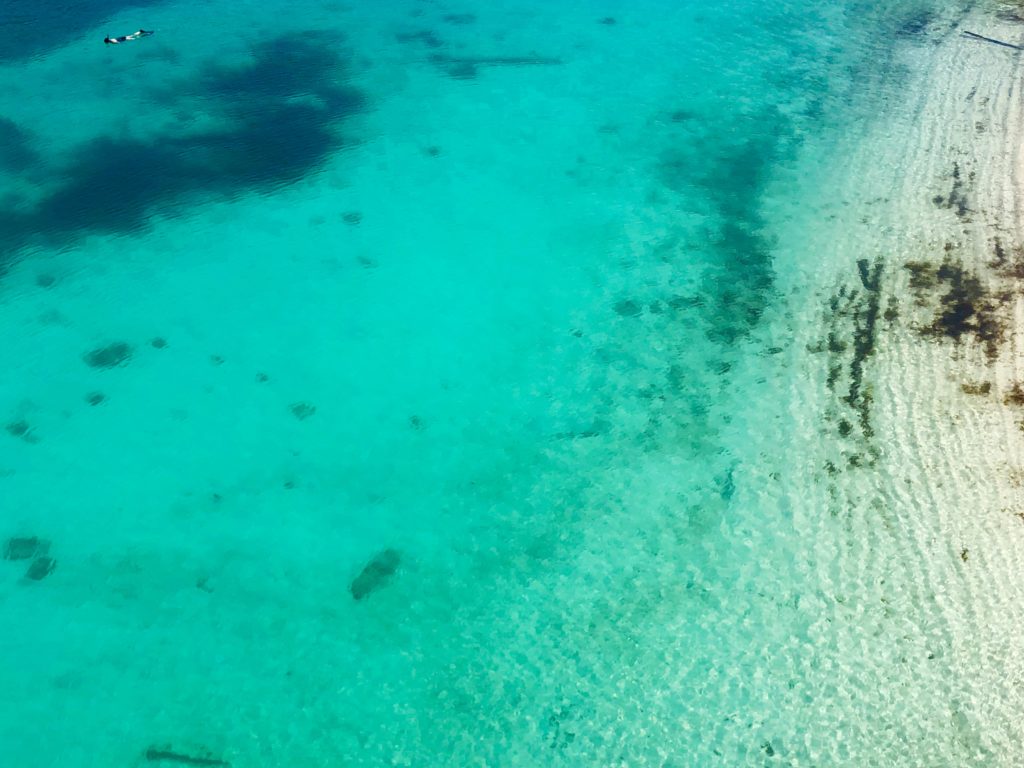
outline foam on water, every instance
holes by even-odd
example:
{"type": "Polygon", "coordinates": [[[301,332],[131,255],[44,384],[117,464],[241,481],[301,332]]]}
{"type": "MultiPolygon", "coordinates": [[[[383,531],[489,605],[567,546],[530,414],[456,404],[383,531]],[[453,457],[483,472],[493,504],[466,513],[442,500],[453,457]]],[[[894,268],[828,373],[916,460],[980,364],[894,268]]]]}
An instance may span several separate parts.
{"type": "Polygon", "coordinates": [[[58,567],[42,580],[21,580],[22,561],[0,562],[1,654],[0,744],[19,767],[158,763],[161,751],[223,759],[234,765],[850,765],[1003,764],[984,749],[936,655],[949,628],[928,621],[912,558],[891,577],[911,592],[885,596],[867,547],[899,549],[834,513],[838,491],[803,484],[821,425],[799,409],[807,351],[791,331],[819,320],[802,284],[848,254],[800,250],[799,232],[827,220],[833,174],[917,76],[897,51],[942,38],[967,10],[933,2],[734,4],[643,3],[390,4],[162,3],[100,19],[89,2],[71,10],[48,44],[4,53],[3,183],[0,390],[0,536],[43,536],[58,567]],[[117,366],[90,365],[89,352],[124,343],[131,354],[117,366]],[[145,26],[155,37],[104,50],[98,39],[145,26]]]}

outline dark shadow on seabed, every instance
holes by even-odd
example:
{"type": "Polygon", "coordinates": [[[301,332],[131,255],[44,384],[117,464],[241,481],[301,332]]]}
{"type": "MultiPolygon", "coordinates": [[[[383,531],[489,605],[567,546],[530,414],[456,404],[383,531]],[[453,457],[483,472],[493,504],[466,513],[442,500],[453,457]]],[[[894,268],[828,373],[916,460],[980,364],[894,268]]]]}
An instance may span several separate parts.
{"type": "Polygon", "coordinates": [[[29,134],[14,122],[4,117],[0,117],[0,172],[11,173],[19,173],[27,170],[39,162],[38,153],[31,147],[29,134]]]}
{"type": "Polygon", "coordinates": [[[706,136],[672,147],[659,158],[659,176],[662,184],[671,190],[683,193],[696,189],[720,216],[717,236],[711,245],[716,259],[704,274],[703,302],[706,306],[707,333],[710,340],[728,347],[747,335],[758,323],[766,307],[772,300],[774,285],[772,242],[765,234],[768,225],[761,212],[762,199],[774,166],[791,151],[792,125],[775,110],[770,108],[751,118],[737,118],[740,122],[752,128],[742,142],[717,141],[722,131],[712,131],[706,136]]]}
{"type": "Polygon", "coordinates": [[[126,9],[151,7],[161,4],[162,0],[63,0],[58,3],[34,3],[15,0],[14,2],[0,3],[0,29],[5,30],[0,47],[0,62],[18,61],[34,58],[67,44],[97,27],[102,21],[115,15],[126,9]]]}
{"type": "Polygon", "coordinates": [[[250,192],[268,193],[296,182],[318,169],[333,152],[356,142],[344,129],[345,121],[367,109],[367,94],[348,83],[352,62],[339,53],[335,36],[313,33],[297,39],[293,36],[268,41],[255,47],[253,63],[232,67],[212,66],[162,97],[170,108],[213,115],[215,127],[192,131],[155,133],[144,137],[99,136],[74,148],[69,155],[53,162],[34,149],[31,136],[10,120],[0,124],[0,132],[17,140],[0,157],[5,166],[21,174],[51,182],[37,201],[8,200],[0,214],[0,266],[11,261],[20,249],[30,245],[68,246],[88,235],[127,234],[144,228],[152,214],[178,214],[190,204],[212,199],[227,199],[250,192]]]}

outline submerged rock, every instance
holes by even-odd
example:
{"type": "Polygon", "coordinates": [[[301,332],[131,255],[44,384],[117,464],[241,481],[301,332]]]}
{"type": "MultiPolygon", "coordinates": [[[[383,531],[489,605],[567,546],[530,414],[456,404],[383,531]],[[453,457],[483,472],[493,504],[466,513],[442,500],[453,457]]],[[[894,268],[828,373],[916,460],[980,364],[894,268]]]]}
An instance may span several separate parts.
{"type": "Polygon", "coordinates": [[[312,416],[316,413],[316,407],[310,403],[304,402],[299,402],[297,403],[293,403],[289,408],[293,415],[300,420],[304,420],[312,416]]]}
{"type": "Polygon", "coordinates": [[[451,13],[443,16],[441,21],[455,25],[467,25],[475,23],[477,18],[473,13],[451,13]]]}
{"type": "Polygon", "coordinates": [[[32,427],[25,419],[19,419],[6,424],[5,429],[11,436],[23,439],[32,442],[32,427]]]}
{"type": "Polygon", "coordinates": [[[56,560],[47,556],[42,556],[36,558],[29,566],[25,575],[27,579],[38,581],[41,580],[53,572],[56,566],[56,560]]]}
{"type": "Polygon", "coordinates": [[[41,555],[45,555],[49,550],[50,543],[47,541],[34,536],[28,537],[10,537],[5,544],[3,556],[5,560],[26,560],[41,555]]]}
{"type": "Polygon", "coordinates": [[[640,315],[642,308],[637,302],[629,299],[625,299],[616,302],[613,307],[615,312],[622,317],[636,317],[640,315]]]}
{"type": "Polygon", "coordinates": [[[377,553],[367,564],[350,585],[350,592],[355,600],[360,600],[387,584],[396,572],[401,562],[401,556],[399,552],[389,548],[377,553]]]}
{"type": "Polygon", "coordinates": [[[214,757],[209,752],[197,753],[181,752],[170,747],[156,746],[150,746],[144,754],[146,761],[193,766],[231,766],[228,761],[214,757]]]}
{"type": "Polygon", "coordinates": [[[124,342],[115,342],[103,347],[94,349],[84,354],[83,358],[87,365],[94,368],[110,368],[117,367],[125,363],[131,358],[133,350],[131,346],[124,342]]]}

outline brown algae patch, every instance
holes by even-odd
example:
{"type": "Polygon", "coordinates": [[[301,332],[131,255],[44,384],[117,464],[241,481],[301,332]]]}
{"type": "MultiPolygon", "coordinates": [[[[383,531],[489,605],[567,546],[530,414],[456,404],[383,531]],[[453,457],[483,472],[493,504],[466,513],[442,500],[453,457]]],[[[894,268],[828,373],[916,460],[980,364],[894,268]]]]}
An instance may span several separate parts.
{"type": "Polygon", "coordinates": [[[870,410],[872,398],[871,388],[864,381],[864,363],[875,352],[880,305],[882,265],[880,260],[871,265],[866,258],[857,261],[857,267],[864,293],[864,298],[854,315],[853,357],[850,363],[850,384],[846,401],[858,414],[864,436],[871,437],[874,433],[870,423],[870,410]]]}
{"type": "MultiPolygon", "coordinates": [[[[875,353],[881,320],[894,320],[892,313],[882,312],[882,278],[885,263],[880,259],[873,262],[861,258],[857,263],[859,286],[854,287],[843,285],[829,298],[826,309],[827,327],[825,339],[808,350],[814,353],[825,353],[827,357],[826,386],[837,394],[837,402],[853,410],[851,415],[844,414],[845,408],[840,407],[840,413],[831,412],[827,417],[834,425],[840,437],[870,439],[874,435],[871,420],[873,389],[865,374],[868,361],[875,353]]],[[[861,460],[857,457],[855,465],[859,466],[861,460]]]]}
{"type": "Polygon", "coordinates": [[[1009,280],[1024,281],[1024,246],[1015,246],[1008,250],[1003,245],[999,237],[994,237],[992,241],[993,257],[988,266],[996,271],[999,276],[1009,280]]]}
{"type": "Polygon", "coordinates": [[[1003,399],[1004,404],[1010,406],[1020,407],[1024,406],[1024,385],[1020,382],[1015,382],[1005,395],[1003,399]]]}
{"type": "MultiPolygon", "coordinates": [[[[963,174],[959,164],[954,161],[951,175],[951,190],[946,196],[939,195],[935,196],[932,201],[937,207],[953,210],[961,220],[968,220],[970,209],[968,205],[963,174]]],[[[968,175],[968,180],[973,181],[975,175],[973,171],[968,175]]]]}
{"type": "Polygon", "coordinates": [[[998,355],[999,346],[1005,337],[1005,323],[998,316],[999,306],[1011,297],[1005,294],[994,294],[987,290],[977,274],[969,269],[959,260],[948,255],[938,267],[920,262],[908,262],[905,266],[911,274],[911,287],[915,289],[919,304],[933,308],[931,321],[916,328],[922,336],[935,339],[951,339],[956,345],[972,339],[983,346],[988,358],[993,361],[998,355]]]}
{"type": "Polygon", "coordinates": [[[909,261],[904,264],[904,268],[910,273],[909,285],[915,296],[915,300],[922,305],[926,303],[926,293],[934,289],[937,284],[936,268],[931,263],[919,261],[909,261]]]}
{"type": "Polygon", "coordinates": [[[965,394],[974,395],[986,395],[990,394],[992,387],[991,382],[985,382],[973,383],[965,382],[960,385],[962,390],[965,394]]]}

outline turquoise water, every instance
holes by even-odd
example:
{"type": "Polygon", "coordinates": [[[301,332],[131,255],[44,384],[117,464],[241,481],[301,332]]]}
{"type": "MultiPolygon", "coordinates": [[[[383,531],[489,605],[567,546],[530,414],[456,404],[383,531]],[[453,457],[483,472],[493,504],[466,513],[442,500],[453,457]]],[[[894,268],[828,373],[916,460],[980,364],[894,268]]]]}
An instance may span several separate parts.
{"type": "Polygon", "coordinates": [[[777,232],[829,196],[833,169],[911,81],[897,51],[948,35],[969,7],[919,0],[876,6],[862,2],[598,3],[228,3],[68,3],[64,13],[0,9],[0,19],[27,44],[0,49],[3,72],[0,351],[0,536],[44,538],[55,569],[27,579],[30,558],[0,563],[0,745],[11,766],[178,764],[170,753],[250,765],[725,765],[997,765],[992,756],[934,736],[948,727],[948,705],[914,690],[948,693],[941,671],[883,666],[887,630],[828,629],[858,623],[822,592],[831,557],[858,543],[841,522],[801,527],[827,510],[785,491],[813,430],[792,413],[791,316],[821,311],[788,298],[819,253],[776,259],[777,232]],[[156,35],[125,45],[103,47],[102,38],[146,27],[156,35]]]}

